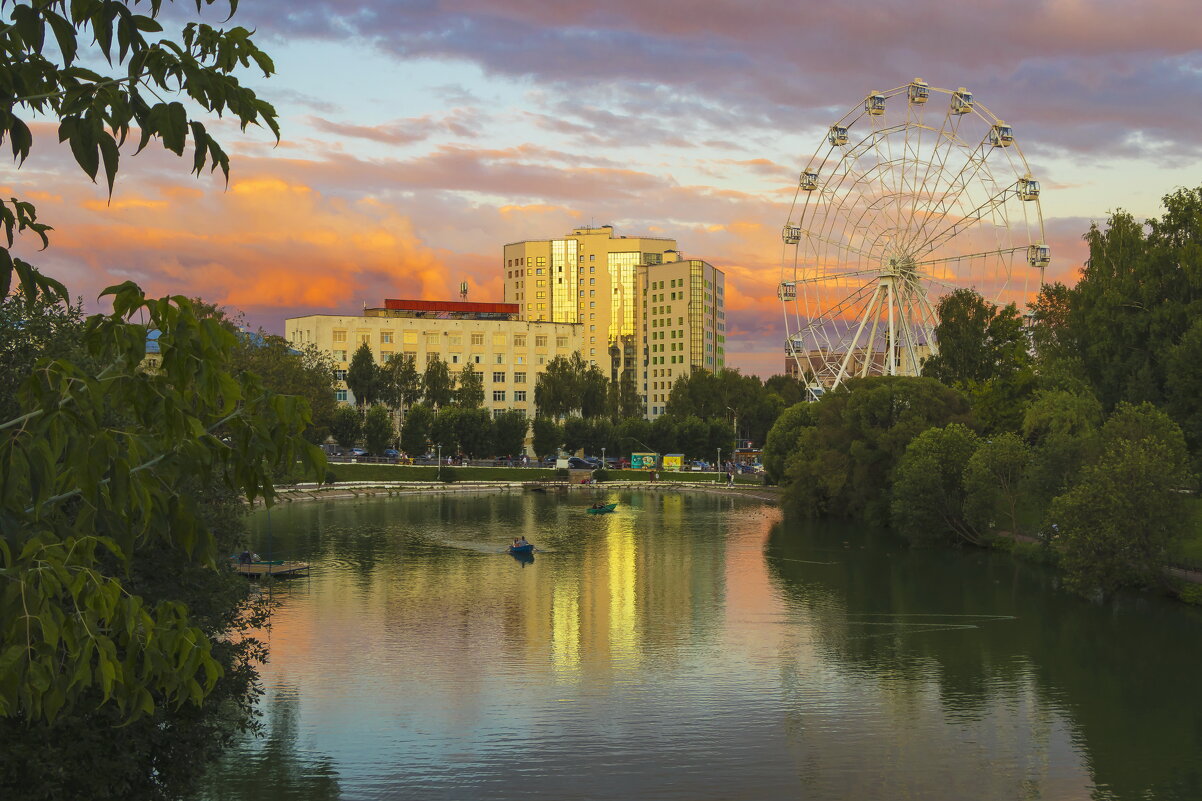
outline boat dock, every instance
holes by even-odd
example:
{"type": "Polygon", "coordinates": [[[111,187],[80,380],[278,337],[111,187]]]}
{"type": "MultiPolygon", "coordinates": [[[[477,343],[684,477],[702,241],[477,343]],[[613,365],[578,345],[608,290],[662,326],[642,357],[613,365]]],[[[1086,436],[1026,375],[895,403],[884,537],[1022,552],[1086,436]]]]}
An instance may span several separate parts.
{"type": "Polygon", "coordinates": [[[306,562],[286,561],[279,564],[264,563],[234,564],[236,571],[243,575],[253,578],[259,578],[263,576],[281,577],[289,577],[308,576],[310,565],[306,562]]]}

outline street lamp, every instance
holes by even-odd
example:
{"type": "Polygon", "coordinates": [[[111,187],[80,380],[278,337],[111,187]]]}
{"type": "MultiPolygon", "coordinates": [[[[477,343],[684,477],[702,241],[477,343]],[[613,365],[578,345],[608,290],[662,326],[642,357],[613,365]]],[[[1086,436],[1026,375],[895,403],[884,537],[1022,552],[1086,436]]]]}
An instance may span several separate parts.
{"type": "Polygon", "coordinates": [[[441,445],[439,444],[436,446],[437,450],[437,465],[436,476],[438,480],[441,480],[441,445]]]}
{"type": "Polygon", "coordinates": [[[602,449],[602,463],[601,468],[604,469],[606,468],[607,464],[605,459],[606,449],[604,446],[602,449]]]}
{"type": "Polygon", "coordinates": [[[717,460],[715,465],[716,477],[716,482],[720,481],[721,459],[721,449],[720,446],[717,450],[717,460]]]}

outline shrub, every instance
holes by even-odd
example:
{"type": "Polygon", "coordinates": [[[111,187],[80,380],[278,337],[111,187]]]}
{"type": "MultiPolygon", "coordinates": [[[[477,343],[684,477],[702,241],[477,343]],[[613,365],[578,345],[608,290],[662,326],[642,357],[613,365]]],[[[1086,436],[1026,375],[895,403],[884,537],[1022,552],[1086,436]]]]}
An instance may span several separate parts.
{"type": "Polygon", "coordinates": [[[327,470],[325,474],[324,481],[325,484],[333,484],[337,482],[337,478],[333,471],[327,470]]]}
{"type": "Polygon", "coordinates": [[[460,479],[456,468],[448,466],[443,466],[439,473],[439,479],[445,483],[453,483],[460,479]]]}
{"type": "Polygon", "coordinates": [[[603,468],[598,468],[593,470],[592,475],[593,480],[598,483],[608,481],[610,477],[609,471],[603,468]]]}

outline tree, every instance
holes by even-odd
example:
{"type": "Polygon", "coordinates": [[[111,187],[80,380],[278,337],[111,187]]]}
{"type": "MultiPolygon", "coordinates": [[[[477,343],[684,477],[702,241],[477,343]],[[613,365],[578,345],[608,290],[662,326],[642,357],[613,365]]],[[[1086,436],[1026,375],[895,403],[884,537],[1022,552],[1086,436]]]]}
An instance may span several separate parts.
{"type": "Polygon", "coordinates": [[[707,423],[695,415],[689,415],[677,421],[675,431],[677,447],[690,459],[708,459],[712,457],[716,457],[716,453],[709,453],[709,427],[707,423]]]}
{"type": "Polygon", "coordinates": [[[410,353],[391,354],[381,369],[382,402],[399,411],[407,411],[422,398],[422,377],[416,369],[415,356],[410,353]]]}
{"type": "Polygon", "coordinates": [[[409,407],[401,432],[401,447],[409,456],[418,456],[428,452],[430,441],[430,431],[434,416],[434,412],[430,407],[423,404],[417,404],[409,407]]]}
{"type": "Polygon", "coordinates": [[[365,418],[363,428],[363,434],[367,451],[376,456],[382,455],[384,450],[395,445],[396,433],[391,412],[385,407],[381,405],[374,405],[368,411],[365,418]]]}
{"type": "Polygon", "coordinates": [[[438,410],[450,403],[453,396],[453,384],[448,365],[435,354],[427,364],[423,377],[423,390],[425,403],[438,410]]]}
{"type": "Polygon", "coordinates": [[[930,428],[917,435],[908,445],[897,467],[892,489],[891,516],[894,527],[913,544],[929,544],[942,540],[963,540],[980,545],[980,535],[965,513],[966,496],[963,477],[968,463],[980,444],[978,436],[963,424],[953,423],[941,428],[930,428]]]}
{"type": "Polygon", "coordinates": [[[461,411],[454,407],[448,406],[438,410],[433,419],[430,429],[430,438],[433,444],[440,446],[444,453],[457,453],[459,449],[459,439],[458,418],[461,411]]]}
{"type": "Polygon", "coordinates": [[[894,470],[908,443],[925,430],[955,422],[968,423],[971,418],[965,396],[929,377],[882,376],[853,379],[813,404],[814,424],[802,427],[794,451],[786,459],[785,474],[790,497],[806,513],[819,516],[832,515],[862,518],[879,525],[888,524],[894,470]]]}
{"type": "Polygon", "coordinates": [[[350,391],[354,396],[356,404],[362,407],[369,406],[380,399],[382,386],[380,371],[375,363],[370,346],[365,341],[357,348],[352,357],[345,380],[350,391]]]}
{"type": "Polygon", "coordinates": [[[786,458],[798,448],[798,440],[803,429],[814,425],[813,407],[811,403],[803,401],[795,404],[784,411],[777,419],[768,434],[762,452],[763,466],[769,480],[778,484],[784,479],[786,458]]]}
{"type": "Polygon", "coordinates": [[[363,433],[363,417],[357,409],[349,406],[339,406],[331,422],[331,433],[337,443],[345,449],[353,448],[357,445],[363,433]]]}
{"type": "Polygon", "coordinates": [[[81,302],[72,304],[56,297],[38,296],[32,301],[23,294],[14,294],[0,299],[0,420],[8,420],[17,415],[17,391],[20,385],[34,370],[35,365],[40,358],[67,358],[77,363],[88,360],[82,341],[85,325],[81,302]]]}
{"type": "Polygon", "coordinates": [[[651,422],[649,437],[646,441],[653,449],[658,454],[676,453],[679,449],[677,434],[677,423],[674,418],[666,414],[658,417],[651,422]]]}
{"type": "MultiPolygon", "coordinates": [[[[0,538],[0,575],[20,593],[0,595],[0,705],[6,743],[30,748],[36,759],[23,761],[17,748],[6,749],[31,779],[15,786],[43,790],[47,797],[172,797],[187,794],[200,772],[252,713],[257,645],[236,635],[247,625],[245,587],[214,569],[216,554],[227,552],[232,528],[216,509],[241,507],[241,496],[273,502],[275,472],[292,471],[298,459],[313,476],[325,472],[322,454],[300,437],[312,421],[303,399],[278,395],[230,361],[237,344],[233,334],[183,298],[149,299],[128,281],[101,293],[113,311],[89,317],[77,341],[86,358],[48,351],[14,393],[15,415],[0,417],[0,538]],[[160,361],[154,370],[141,369],[148,331],[159,331],[160,361]],[[109,754],[99,760],[86,732],[102,732],[109,754]]],[[[92,180],[102,171],[110,194],[117,174],[120,144],[137,129],[141,149],[154,140],[181,156],[190,136],[194,146],[193,171],[230,168],[223,150],[179,100],[159,100],[163,95],[188,96],[194,108],[277,130],[275,111],[231,74],[252,61],[268,76],[275,68],[241,26],[223,30],[189,22],[175,43],[156,20],[162,4],[150,3],[147,16],[106,0],[5,5],[0,26],[0,75],[4,76],[0,129],[20,163],[30,154],[33,133],[22,116],[58,122],[58,136],[92,180]],[[52,57],[42,53],[52,35],[52,57]]],[[[47,246],[49,229],[30,203],[16,198],[0,203],[0,217],[8,247],[0,248],[0,298],[15,288],[29,304],[70,302],[65,286],[9,252],[18,235],[31,233],[47,246]]],[[[10,786],[12,762],[5,759],[3,785],[10,786]]]]}
{"type": "Polygon", "coordinates": [[[552,419],[544,417],[536,417],[533,421],[532,425],[533,447],[538,458],[557,455],[564,441],[564,433],[562,427],[552,419]]]}
{"type": "Polygon", "coordinates": [[[615,447],[617,452],[628,454],[636,452],[645,452],[650,446],[652,423],[641,416],[622,419],[615,432],[615,447]]]}
{"type": "Polygon", "coordinates": [[[295,395],[305,398],[311,411],[312,422],[303,435],[310,443],[321,444],[326,440],[338,405],[335,396],[334,365],[330,356],[310,344],[297,349],[281,337],[260,332],[256,333],[238,332],[239,346],[235,349],[233,362],[238,369],[250,371],[259,376],[266,387],[278,393],[295,395]]]}
{"type": "Polygon", "coordinates": [[[1025,505],[1027,501],[1027,469],[1031,460],[1030,447],[1014,433],[1002,433],[982,443],[968,461],[964,471],[965,515],[969,524],[978,531],[992,533],[998,530],[1001,521],[1012,534],[1023,534],[1025,505]]]}
{"type": "Polygon", "coordinates": [[[493,423],[491,414],[488,409],[478,408],[472,409],[458,409],[455,418],[455,430],[460,450],[471,458],[492,455],[493,445],[493,423]]]}
{"type": "Polygon", "coordinates": [[[1023,423],[1023,436],[1032,446],[1031,462],[1026,471],[1026,501],[1030,514],[1040,516],[1054,497],[1076,482],[1082,466],[1095,459],[1100,448],[1098,431],[1103,419],[1101,404],[1091,395],[1061,389],[1038,393],[1025,411],[1023,423]]]}
{"type": "Polygon", "coordinates": [[[807,399],[804,386],[801,381],[790,375],[777,374],[772,376],[763,382],[766,391],[775,394],[779,397],[786,408],[791,407],[807,399]]]}
{"type": "Polygon", "coordinates": [[[1082,594],[1109,593],[1126,586],[1142,586],[1163,584],[1163,568],[1189,524],[1181,488],[1188,478],[1187,452],[1181,431],[1164,412],[1147,403],[1137,406],[1121,402],[1103,428],[1101,457],[1083,468],[1080,481],[1053,501],[1049,516],[1056,534],[1068,585],[1082,594]]]}
{"type": "Polygon", "coordinates": [[[519,409],[510,409],[499,414],[493,421],[493,439],[495,454],[499,456],[508,456],[512,457],[521,455],[525,449],[525,440],[529,426],[529,422],[524,411],[519,409]]]}
{"type": "Polygon", "coordinates": [[[644,414],[645,408],[640,394],[638,390],[634,373],[628,371],[622,373],[620,381],[610,383],[610,410],[612,419],[616,423],[625,419],[639,417],[644,414]]]}
{"type": "Polygon", "coordinates": [[[569,453],[574,453],[586,448],[592,435],[592,428],[589,422],[581,417],[568,417],[563,424],[563,448],[569,453]]]}
{"type": "Polygon", "coordinates": [[[472,364],[468,363],[462,369],[459,374],[457,387],[454,393],[455,402],[461,409],[475,409],[480,407],[484,400],[483,375],[475,370],[472,364]]]}
{"type": "Polygon", "coordinates": [[[563,418],[576,414],[591,419],[606,414],[610,394],[607,380],[596,365],[587,364],[578,352],[568,357],[557,356],[548,363],[544,372],[539,375],[535,388],[535,400],[537,415],[555,418],[563,418]]]}
{"type": "Polygon", "coordinates": [[[1034,387],[1034,375],[1022,318],[1014,303],[1000,308],[987,301],[972,289],[961,288],[943,297],[938,304],[939,323],[935,330],[939,351],[923,363],[922,373],[960,390],[968,396],[976,417],[987,431],[1017,430],[1025,401],[1034,387]]]}

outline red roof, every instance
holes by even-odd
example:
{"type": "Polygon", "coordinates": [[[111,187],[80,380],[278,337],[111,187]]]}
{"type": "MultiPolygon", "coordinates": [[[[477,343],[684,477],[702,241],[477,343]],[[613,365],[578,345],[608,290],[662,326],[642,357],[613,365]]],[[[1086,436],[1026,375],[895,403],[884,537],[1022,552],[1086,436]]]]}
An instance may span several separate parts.
{"type": "Polygon", "coordinates": [[[520,304],[514,303],[491,303],[386,299],[384,308],[392,310],[443,312],[482,313],[500,313],[517,314],[520,310],[520,304]]]}

